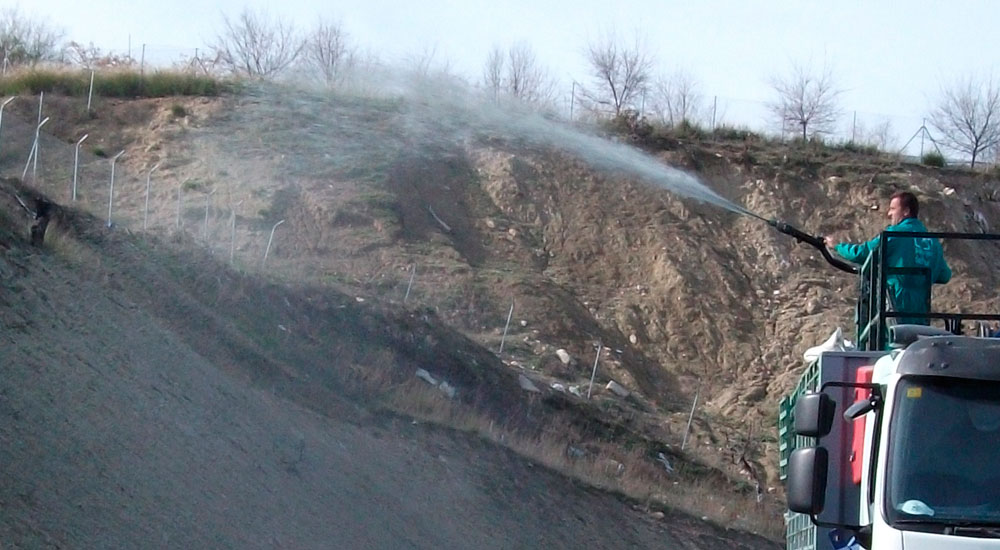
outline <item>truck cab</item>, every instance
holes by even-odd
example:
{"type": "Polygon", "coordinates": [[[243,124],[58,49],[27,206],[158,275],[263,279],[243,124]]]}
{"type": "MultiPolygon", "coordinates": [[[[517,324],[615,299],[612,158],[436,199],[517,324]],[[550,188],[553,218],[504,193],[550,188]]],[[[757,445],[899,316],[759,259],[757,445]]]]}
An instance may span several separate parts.
{"type": "MultiPolygon", "coordinates": [[[[889,312],[884,300],[887,271],[881,271],[876,257],[862,267],[857,318],[859,350],[822,353],[815,364],[809,365],[797,388],[782,401],[779,414],[782,472],[786,477],[788,549],[929,549],[1000,548],[1000,338],[961,335],[963,323],[1000,319],[996,313],[950,313],[929,311],[917,314],[945,326],[891,325],[892,316],[914,317],[914,312],[889,312]]],[[[970,235],[931,233],[918,235],[940,238],[966,238],[970,235]]]]}

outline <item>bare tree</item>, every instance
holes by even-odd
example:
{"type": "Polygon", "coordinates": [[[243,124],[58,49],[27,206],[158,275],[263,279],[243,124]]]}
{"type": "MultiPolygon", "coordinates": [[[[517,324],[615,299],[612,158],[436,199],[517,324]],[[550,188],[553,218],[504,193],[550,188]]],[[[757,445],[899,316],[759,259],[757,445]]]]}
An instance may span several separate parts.
{"type": "Polygon", "coordinates": [[[512,46],[508,52],[509,65],[507,78],[508,82],[508,91],[514,97],[526,102],[538,104],[551,102],[553,98],[555,85],[554,81],[549,75],[548,71],[538,61],[534,51],[528,43],[521,42],[512,46]]]}
{"type": "Polygon", "coordinates": [[[405,61],[410,68],[413,74],[421,78],[427,78],[437,76],[450,77],[452,72],[452,61],[448,58],[439,59],[439,54],[437,44],[425,44],[419,53],[408,56],[405,61]]]}
{"type": "Polygon", "coordinates": [[[496,102],[503,90],[504,84],[504,74],[505,57],[502,49],[498,46],[494,46],[488,54],[483,73],[483,82],[485,87],[493,97],[496,102]]]}
{"type": "Polygon", "coordinates": [[[858,144],[876,147],[881,151],[891,151],[897,149],[896,138],[895,133],[890,120],[886,118],[882,118],[868,125],[861,122],[857,123],[853,133],[852,141],[858,144]]]}
{"type": "Polygon", "coordinates": [[[593,90],[584,90],[583,95],[594,107],[603,107],[617,116],[621,115],[623,110],[634,106],[635,101],[640,98],[649,83],[653,64],[653,58],[637,35],[630,44],[618,38],[613,32],[609,32],[599,39],[589,44],[585,53],[592,72],[593,90]]]}
{"type": "Polygon", "coordinates": [[[930,117],[931,123],[941,133],[943,144],[956,151],[967,154],[971,157],[971,165],[973,169],[980,153],[988,152],[1000,146],[1000,86],[992,79],[981,81],[969,77],[959,81],[954,87],[942,89],[942,96],[930,117]]]}
{"type": "Polygon", "coordinates": [[[658,79],[655,84],[652,109],[660,119],[662,123],[672,127],[683,121],[694,122],[701,118],[703,98],[699,90],[699,86],[693,75],[683,70],[679,70],[668,78],[658,79]]]}
{"type": "Polygon", "coordinates": [[[346,75],[354,66],[357,60],[356,49],[350,45],[349,37],[340,24],[320,21],[316,28],[306,37],[302,54],[305,67],[319,75],[326,84],[332,86],[343,82],[346,75]]]}
{"type": "Polygon", "coordinates": [[[137,64],[135,59],[126,54],[116,54],[112,52],[104,52],[92,43],[85,45],[71,40],[64,49],[64,55],[68,60],[69,63],[77,65],[87,69],[104,68],[129,67],[137,64]]]}
{"type": "Polygon", "coordinates": [[[501,94],[529,103],[541,104],[552,102],[555,85],[547,70],[541,66],[531,46],[524,42],[520,42],[507,49],[506,56],[500,47],[494,47],[488,55],[484,70],[484,85],[497,99],[501,94]]]}
{"type": "Polygon", "coordinates": [[[791,73],[786,77],[773,77],[771,84],[778,96],[768,107],[781,123],[783,128],[791,126],[801,129],[801,136],[803,140],[811,136],[832,132],[840,114],[838,99],[842,91],[836,87],[832,70],[826,66],[817,74],[799,64],[794,64],[791,73]]]}
{"type": "Polygon", "coordinates": [[[33,19],[20,13],[16,8],[7,7],[0,12],[0,57],[4,65],[33,65],[42,61],[57,60],[59,53],[58,43],[62,40],[64,35],[63,31],[51,26],[43,20],[33,19]]]}
{"type": "Polygon", "coordinates": [[[257,13],[246,8],[235,21],[224,16],[224,29],[212,47],[215,53],[217,64],[231,73],[256,78],[271,78],[277,76],[294,63],[304,48],[304,43],[292,25],[279,18],[272,19],[264,12],[257,13]]]}

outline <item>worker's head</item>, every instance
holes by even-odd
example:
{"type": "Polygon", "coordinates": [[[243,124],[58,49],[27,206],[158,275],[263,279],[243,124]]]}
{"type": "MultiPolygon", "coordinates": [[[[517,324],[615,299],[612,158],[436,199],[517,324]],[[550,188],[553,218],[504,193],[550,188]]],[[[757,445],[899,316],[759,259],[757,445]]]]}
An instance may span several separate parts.
{"type": "Polygon", "coordinates": [[[888,213],[892,225],[898,224],[905,219],[918,217],[919,208],[919,204],[915,195],[911,192],[901,191],[893,194],[890,201],[888,213]]]}

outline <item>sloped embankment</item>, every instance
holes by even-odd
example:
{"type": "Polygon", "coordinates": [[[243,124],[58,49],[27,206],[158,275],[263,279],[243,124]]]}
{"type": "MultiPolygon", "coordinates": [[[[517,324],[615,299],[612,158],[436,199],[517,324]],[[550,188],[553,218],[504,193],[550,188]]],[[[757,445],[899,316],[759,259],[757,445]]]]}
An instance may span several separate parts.
{"type": "Polygon", "coordinates": [[[384,313],[350,297],[302,288],[288,291],[228,271],[209,256],[153,239],[103,230],[96,219],[60,210],[44,250],[30,248],[20,234],[26,220],[11,195],[29,192],[5,181],[0,193],[0,340],[4,376],[0,384],[0,477],[0,538],[16,547],[293,547],[297,548],[420,547],[559,547],[583,537],[596,547],[684,545],[706,548],[771,548],[768,542],[676,516],[664,523],[623,505],[616,497],[575,487],[564,479],[477,439],[426,428],[352,404],[351,378],[335,371],[383,363],[390,371],[410,378],[412,368],[422,365],[462,389],[483,388],[464,398],[493,406],[510,406],[510,375],[489,365],[490,357],[416,312],[384,313]]]}

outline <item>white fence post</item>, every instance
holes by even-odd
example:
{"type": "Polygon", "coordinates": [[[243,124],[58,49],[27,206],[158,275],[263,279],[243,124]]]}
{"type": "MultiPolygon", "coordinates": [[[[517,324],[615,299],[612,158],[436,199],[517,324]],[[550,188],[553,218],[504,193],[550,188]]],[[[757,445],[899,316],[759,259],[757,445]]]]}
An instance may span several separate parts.
{"type": "Polygon", "coordinates": [[[280,225],[286,220],[282,219],[273,226],[269,237],[264,256],[262,262],[262,268],[266,262],[276,228],[280,225]]]}
{"type": "Polygon", "coordinates": [[[87,107],[87,111],[89,117],[91,110],[92,99],[94,84],[94,70],[91,70],[90,81],[88,94],[87,107]]]}
{"type": "Polygon", "coordinates": [[[681,450],[683,451],[686,446],[686,444],[692,423],[694,414],[700,394],[700,388],[699,388],[694,399],[688,421],[683,438],[682,443],[681,450]]]}
{"type": "Polygon", "coordinates": [[[77,201],[77,182],[79,159],[79,152],[81,145],[90,135],[86,134],[78,140],[75,145],[74,164],[72,186],[72,201],[77,201]]]}
{"type": "Polygon", "coordinates": [[[569,117],[571,124],[574,120],[574,115],[575,93],[577,82],[573,79],[571,93],[570,110],[569,117]]]}
{"type": "Polygon", "coordinates": [[[206,195],[205,204],[205,214],[203,226],[203,237],[206,242],[208,241],[208,222],[210,202],[211,198],[218,189],[214,189],[206,195]]]}
{"type": "Polygon", "coordinates": [[[112,214],[114,190],[115,175],[115,171],[117,160],[126,152],[122,150],[111,159],[111,172],[109,196],[109,202],[107,226],[108,228],[112,228],[112,214]]]}
{"type": "Polygon", "coordinates": [[[234,262],[235,243],[236,231],[236,212],[237,207],[241,205],[243,201],[241,200],[232,206],[231,211],[231,239],[230,254],[229,261],[231,266],[234,262]]]}
{"type": "Polygon", "coordinates": [[[29,154],[28,160],[22,174],[22,181],[26,178],[27,172],[29,167],[34,166],[33,175],[33,183],[37,178],[37,162],[40,134],[40,130],[49,120],[48,116],[45,119],[40,121],[36,128],[36,130],[33,144],[29,154]]]}
{"type": "Polygon", "coordinates": [[[151,174],[159,167],[159,163],[157,163],[148,171],[147,176],[145,199],[143,226],[144,232],[147,228],[148,210],[149,203],[150,185],[151,174]]]}
{"type": "Polygon", "coordinates": [[[514,301],[512,301],[508,315],[504,329],[499,349],[498,354],[502,354],[506,337],[514,308],[514,301]]]}
{"type": "Polygon", "coordinates": [[[184,185],[188,181],[178,182],[177,197],[176,227],[179,228],[181,227],[182,197],[182,193],[184,185]]]}
{"type": "Polygon", "coordinates": [[[50,120],[48,116],[43,119],[45,120],[41,120],[36,128],[34,151],[34,156],[32,172],[32,181],[37,183],[37,172],[38,160],[40,149],[40,129],[50,120]]]}
{"type": "Polygon", "coordinates": [[[409,279],[408,285],[405,293],[403,303],[405,304],[408,299],[414,280],[415,276],[416,265],[414,263],[411,269],[411,275],[409,279]]]}
{"type": "Polygon", "coordinates": [[[588,389],[587,398],[590,399],[591,397],[593,384],[595,379],[600,355],[603,348],[603,344],[599,344],[593,367],[592,374],[589,385],[588,389]]]}
{"type": "Polygon", "coordinates": [[[3,109],[12,101],[17,98],[17,96],[13,96],[3,101],[5,102],[0,103],[0,130],[2,130],[2,121],[3,109]]]}

